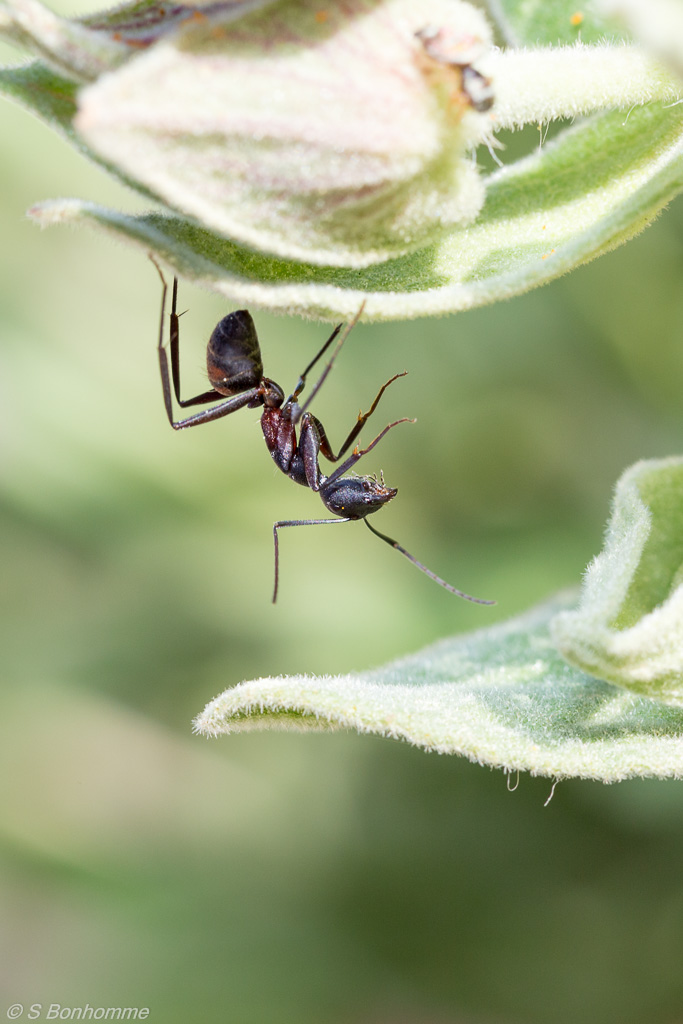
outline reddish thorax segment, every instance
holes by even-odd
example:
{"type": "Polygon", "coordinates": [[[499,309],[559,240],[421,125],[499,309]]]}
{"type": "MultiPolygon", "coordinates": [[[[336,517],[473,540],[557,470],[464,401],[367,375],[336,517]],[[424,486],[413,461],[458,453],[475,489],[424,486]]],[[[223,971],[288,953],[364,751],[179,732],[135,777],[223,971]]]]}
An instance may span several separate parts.
{"type": "Polygon", "coordinates": [[[296,428],[286,413],[286,409],[265,407],[261,419],[261,425],[265,441],[269,451],[278,468],[296,482],[304,486],[308,486],[302,460],[298,457],[298,450],[296,428]]]}

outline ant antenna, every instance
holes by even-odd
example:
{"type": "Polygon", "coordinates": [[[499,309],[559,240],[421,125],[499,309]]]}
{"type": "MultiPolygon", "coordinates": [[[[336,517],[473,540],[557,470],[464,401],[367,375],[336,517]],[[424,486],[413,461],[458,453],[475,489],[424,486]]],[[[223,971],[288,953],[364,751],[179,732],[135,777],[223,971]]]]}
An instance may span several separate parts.
{"type": "Polygon", "coordinates": [[[429,577],[447,590],[455,595],[474,603],[485,605],[493,605],[497,603],[491,600],[481,599],[470,595],[454,587],[442,579],[420,562],[396,541],[380,532],[370,525],[367,518],[362,520],[370,531],[388,544],[396,549],[429,577]]]}
{"type": "MultiPolygon", "coordinates": [[[[359,321],[364,311],[366,304],[364,300],[352,320],[347,324],[340,337],[328,363],[316,384],[303,405],[301,406],[299,415],[303,414],[310,405],[313,399],[322,386],[332,368],[334,362],[342,346],[350,333],[359,321]]],[[[313,362],[302,375],[302,380],[304,380],[307,373],[339,333],[341,329],[341,324],[335,330],[326,344],[313,362]]]]}

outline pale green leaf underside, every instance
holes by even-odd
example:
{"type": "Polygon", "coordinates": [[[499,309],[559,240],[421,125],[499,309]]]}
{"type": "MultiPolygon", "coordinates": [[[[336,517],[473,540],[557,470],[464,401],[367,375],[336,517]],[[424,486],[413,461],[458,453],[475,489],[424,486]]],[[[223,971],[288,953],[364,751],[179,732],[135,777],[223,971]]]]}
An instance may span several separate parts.
{"type": "Polygon", "coordinates": [[[683,119],[681,108],[652,105],[631,111],[599,115],[568,131],[541,152],[488,177],[485,206],[475,225],[455,231],[438,243],[414,253],[360,270],[325,267],[261,255],[170,213],[133,217],[76,201],[60,201],[39,205],[31,212],[41,223],[78,222],[100,227],[157,254],[185,276],[226,295],[232,301],[329,319],[352,316],[366,299],[365,320],[390,320],[463,310],[518,294],[548,281],[626,240],[647,224],[683,187],[683,119]]]}
{"type": "Polygon", "coordinates": [[[612,782],[635,776],[683,778],[683,710],[674,709],[596,679],[567,664],[556,651],[550,638],[549,624],[561,608],[570,604],[567,599],[549,602],[513,621],[438,643],[413,656],[374,671],[348,676],[271,678],[242,683],[213,700],[195,722],[196,730],[207,735],[265,728],[310,730],[351,729],[407,741],[429,751],[463,755],[478,763],[511,771],[519,770],[557,778],[575,776],[612,782]]]}

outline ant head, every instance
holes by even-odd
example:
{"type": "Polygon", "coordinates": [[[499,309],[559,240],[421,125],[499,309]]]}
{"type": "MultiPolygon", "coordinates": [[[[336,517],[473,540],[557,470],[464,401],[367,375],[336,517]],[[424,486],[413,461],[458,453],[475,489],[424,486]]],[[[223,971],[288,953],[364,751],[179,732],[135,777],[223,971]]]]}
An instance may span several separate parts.
{"type": "Polygon", "coordinates": [[[211,385],[219,393],[226,396],[238,394],[258,386],[263,376],[263,364],[256,329],[252,318],[247,310],[238,310],[223,318],[217,325],[211,335],[207,348],[207,371],[211,385]]]}
{"type": "Polygon", "coordinates": [[[333,482],[329,487],[323,485],[320,492],[324,503],[330,512],[343,518],[362,519],[376,511],[397,495],[397,488],[386,487],[382,477],[379,481],[373,476],[355,476],[353,477],[343,477],[333,482]]]}

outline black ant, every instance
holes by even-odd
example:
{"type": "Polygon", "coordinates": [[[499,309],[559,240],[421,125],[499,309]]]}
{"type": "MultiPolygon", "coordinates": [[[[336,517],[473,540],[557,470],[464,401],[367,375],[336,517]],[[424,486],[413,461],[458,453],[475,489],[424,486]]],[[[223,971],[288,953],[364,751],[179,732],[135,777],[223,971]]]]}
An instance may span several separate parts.
{"type": "Polygon", "coordinates": [[[325,381],[346,338],[361,316],[364,305],[341,334],[342,325],[338,325],[302,374],[293,393],[287,399],[280,385],[263,375],[263,364],[255,325],[248,311],[238,310],[222,318],[211,334],[207,348],[207,372],[212,389],[189,399],[180,399],[178,280],[174,276],[170,320],[171,375],[164,343],[164,321],[168,286],[159,265],[153,260],[163,285],[158,352],[165,407],[169,422],[176,431],[221,418],[244,407],[251,408],[262,406],[261,426],[268,449],[277,466],[292,480],[317,492],[334,519],[293,520],[276,522],[273,528],[275,559],[274,603],[278,594],[279,560],[278,530],[284,527],[325,524],[363,520],[370,531],[396,549],[433,580],[455,595],[480,604],[496,603],[470,596],[450,585],[418,561],[397,542],[373,528],[366,519],[395,497],[398,489],[385,486],[383,477],[346,475],[388,432],[400,423],[416,421],[403,418],[389,424],[363,449],[356,445],[343,463],[327,477],[321,472],[318,461],[320,453],[330,462],[338,462],[356,439],[365,423],[375,410],[385,390],[405,372],[395,375],[381,387],[368,412],[359,414],[357,421],[337,453],[333,452],[322,423],[307,409],[325,381]],[[298,404],[308,374],[338,337],[337,344],[327,365],[303,405],[298,404]],[[171,393],[171,378],[177,403],[182,408],[204,404],[223,398],[219,404],[179,421],[174,420],[171,393]]]}

